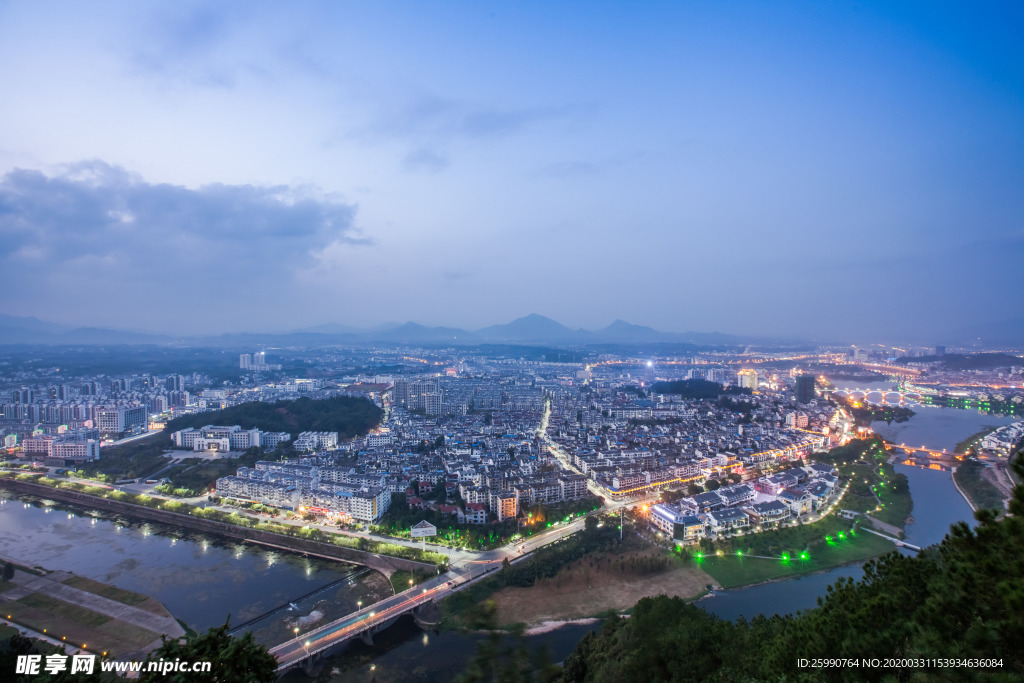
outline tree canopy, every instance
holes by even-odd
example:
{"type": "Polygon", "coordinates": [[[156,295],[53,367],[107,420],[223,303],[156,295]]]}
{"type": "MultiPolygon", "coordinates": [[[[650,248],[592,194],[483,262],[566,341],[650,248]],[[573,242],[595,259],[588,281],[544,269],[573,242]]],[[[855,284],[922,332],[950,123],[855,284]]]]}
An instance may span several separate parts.
{"type": "Polygon", "coordinates": [[[139,679],[144,683],[160,681],[167,683],[202,683],[271,682],[277,679],[277,661],[264,646],[257,643],[250,631],[238,639],[227,634],[230,626],[226,623],[201,634],[191,634],[183,640],[165,640],[161,646],[149,654],[146,661],[155,661],[212,662],[210,673],[182,672],[144,672],[139,679]]]}
{"type": "Polygon", "coordinates": [[[196,428],[211,424],[220,425],[239,425],[244,429],[258,428],[264,431],[290,432],[293,436],[303,431],[336,431],[343,438],[365,434],[380,422],[382,411],[372,402],[364,398],[342,396],[316,400],[304,397],[293,401],[285,400],[272,403],[262,402],[248,402],[221,410],[177,417],[166,424],[165,433],[169,434],[188,427],[196,428]]]}

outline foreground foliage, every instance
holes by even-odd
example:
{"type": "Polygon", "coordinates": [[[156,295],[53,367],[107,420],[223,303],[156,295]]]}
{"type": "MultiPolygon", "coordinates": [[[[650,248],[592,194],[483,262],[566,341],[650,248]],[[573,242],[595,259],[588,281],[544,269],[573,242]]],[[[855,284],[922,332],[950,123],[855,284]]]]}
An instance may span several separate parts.
{"type": "Polygon", "coordinates": [[[146,662],[211,662],[211,672],[172,672],[168,673],[146,672],[140,676],[140,682],[161,681],[171,683],[207,683],[268,682],[277,680],[277,661],[264,646],[256,642],[251,632],[247,632],[242,638],[228,636],[229,625],[225,623],[202,634],[191,634],[182,640],[165,640],[161,646],[148,655],[146,662]]]}

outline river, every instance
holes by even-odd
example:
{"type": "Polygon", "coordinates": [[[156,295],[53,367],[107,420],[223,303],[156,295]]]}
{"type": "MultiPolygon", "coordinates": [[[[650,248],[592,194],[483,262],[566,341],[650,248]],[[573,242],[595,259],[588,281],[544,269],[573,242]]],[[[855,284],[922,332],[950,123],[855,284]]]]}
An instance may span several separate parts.
{"type": "Polygon", "coordinates": [[[328,619],[355,610],[357,600],[372,598],[374,591],[357,567],[215,538],[155,523],[136,521],[121,516],[30,497],[14,497],[10,492],[0,490],[0,554],[25,564],[64,570],[156,598],[177,618],[199,632],[223,624],[229,615],[234,626],[281,606],[286,608],[276,616],[257,625],[265,639],[286,632],[297,618],[318,610],[328,619]],[[298,604],[300,612],[288,608],[288,603],[327,586],[333,587],[298,604]]]}

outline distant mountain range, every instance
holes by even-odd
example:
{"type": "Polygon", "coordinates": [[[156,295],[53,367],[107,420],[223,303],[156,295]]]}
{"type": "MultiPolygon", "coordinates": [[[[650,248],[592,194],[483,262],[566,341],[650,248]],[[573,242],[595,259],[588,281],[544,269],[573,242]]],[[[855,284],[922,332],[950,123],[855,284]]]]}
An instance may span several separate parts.
{"type": "Polygon", "coordinates": [[[97,345],[132,344],[164,344],[230,346],[260,344],[285,345],[350,344],[385,343],[435,345],[468,345],[491,344],[584,346],[597,345],[668,344],[719,345],[760,344],[793,344],[797,342],[711,333],[668,333],[618,320],[599,330],[573,329],[543,315],[531,314],[504,324],[494,325],[473,331],[447,327],[431,327],[412,322],[383,324],[368,329],[343,324],[331,323],[279,333],[233,333],[214,336],[192,336],[182,337],[91,327],[81,329],[32,318],[0,314],[0,344],[97,345]]]}

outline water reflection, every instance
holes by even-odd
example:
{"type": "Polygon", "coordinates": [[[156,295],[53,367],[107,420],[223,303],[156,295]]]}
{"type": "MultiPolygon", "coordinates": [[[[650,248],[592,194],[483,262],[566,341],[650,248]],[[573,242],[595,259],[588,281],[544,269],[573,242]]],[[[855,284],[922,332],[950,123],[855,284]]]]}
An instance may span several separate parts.
{"type": "MultiPolygon", "coordinates": [[[[248,620],[318,588],[348,578],[354,570],[351,565],[267,551],[261,548],[219,539],[150,522],[138,522],[122,516],[26,497],[18,500],[22,505],[8,505],[0,519],[0,547],[4,547],[4,554],[25,563],[53,569],[69,569],[80,575],[151,596],[164,603],[173,615],[199,630],[223,624],[230,614],[233,625],[248,620]],[[54,509],[62,513],[54,521],[54,509]]],[[[341,609],[353,610],[362,588],[345,583],[331,599],[341,609]]]]}

